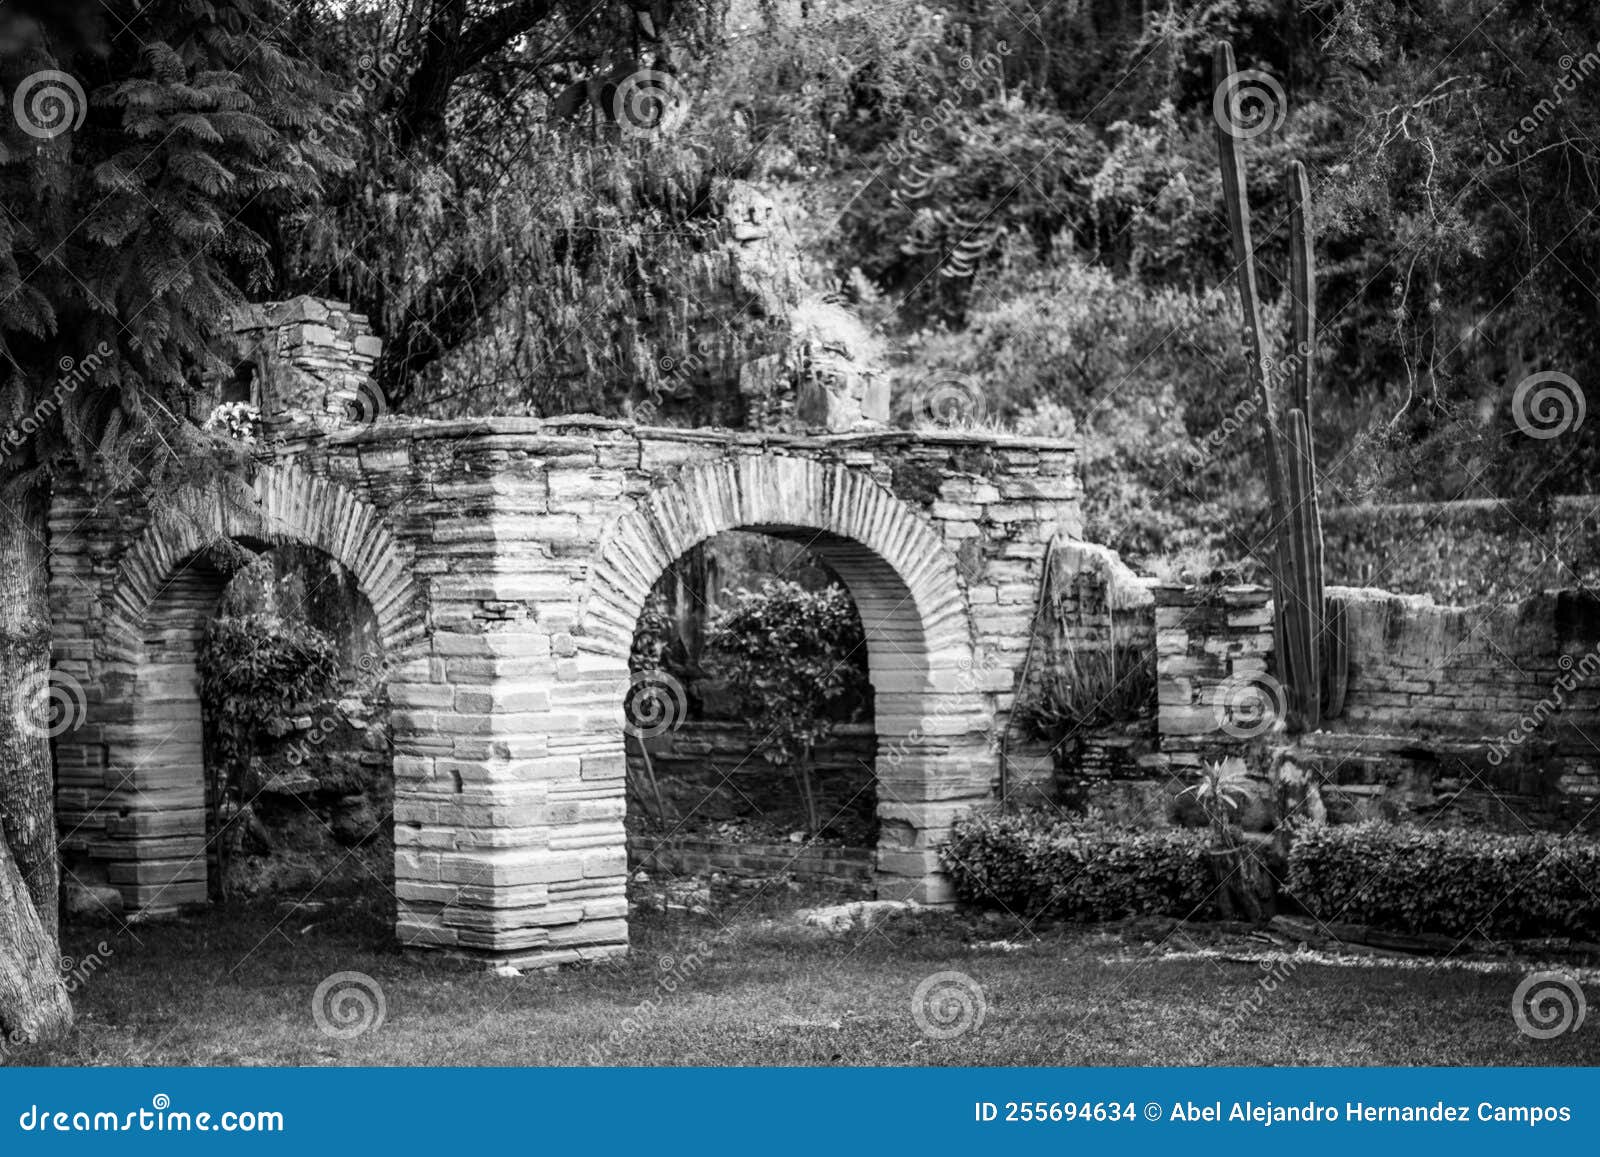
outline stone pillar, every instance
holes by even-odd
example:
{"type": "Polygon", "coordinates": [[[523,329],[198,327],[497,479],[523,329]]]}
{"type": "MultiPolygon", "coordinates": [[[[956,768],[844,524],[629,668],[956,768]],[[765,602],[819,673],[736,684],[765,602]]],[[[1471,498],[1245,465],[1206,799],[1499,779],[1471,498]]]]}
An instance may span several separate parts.
{"type": "Polygon", "coordinates": [[[1158,712],[1162,749],[1176,771],[1197,767],[1203,762],[1234,754],[1281,723],[1284,711],[1283,691],[1268,669],[1272,646],[1272,613],[1270,591],[1258,586],[1190,586],[1163,584],[1155,586],[1158,712]]]}
{"type": "Polygon", "coordinates": [[[367,318],[343,303],[302,296],[285,301],[247,307],[235,324],[238,358],[251,369],[253,400],[262,414],[268,442],[288,430],[309,427],[331,430],[369,424],[388,412],[387,401],[372,374],[383,343],[372,333],[367,318]]]}

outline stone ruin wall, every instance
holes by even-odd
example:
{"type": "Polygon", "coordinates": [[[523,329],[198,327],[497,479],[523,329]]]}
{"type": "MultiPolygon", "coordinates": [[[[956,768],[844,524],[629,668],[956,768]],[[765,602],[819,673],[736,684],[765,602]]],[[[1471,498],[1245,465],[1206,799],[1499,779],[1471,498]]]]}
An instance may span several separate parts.
{"type": "MultiPolygon", "coordinates": [[[[1600,730],[1600,600],[1573,592],[1546,592],[1497,607],[1447,607],[1427,598],[1359,588],[1329,588],[1345,604],[1349,634],[1349,687],[1345,712],[1321,731],[1297,738],[1295,758],[1317,786],[1306,810],[1336,823],[1378,819],[1488,828],[1502,832],[1600,830],[1600,753],[1593,742],[1600,730]]],[[[1161,751],[1175,774],[1192,769],[1202,760],[1260,751],[1275,740],[1240,740],[1219,729],[1241,685],[1273,670],[1270,592],[1254,586],[1206,587],[1156,587],[1161,751]]],[[[1172,793],[1184,778],[1151,777],[1143,785],[1153,799],[1172,793]]],[[[1252,731],[1251,720],[1239,718],[1238,731],[1252,731]]]]}
{"type": "Polygon", "coordinates": [[[360,320],[331,311],[318,321],[303,303],[262,331],[252,366],[280,366],[255,388],[301,422],[268,412],[251,503],[206,488],[179,495],[164,518],[64,480],[52,502],[54,668],[82,689],[89,708],[83,726],[57,739],[58,799],[68,870],[89,886],[116,888],[130,913],[157,914],[206,900],[205,827],[194,648],[227,579],[207,548],[220,537],[257,549],[293,543],[325,553],[354,574],[378,624],[394,754],[395,887],[401,943],[504,961],[549,964],[622,952],[627,939],[621,707],[635,617],[650,585],[674,555],[721,529],[756,528],[807,543],[846,581],[869,629],[877,719],[879,831],[872,872],[878,895],[948,899],[936,853],[957,816],[991,802],[1000,776],[996,737],[1005,731],[1049,542],[1080,531],[1074,451],[1058,441],[959,431],[778,435],[642,427],[594,418],[401,421],[363,409],[370,358],[360,320]]]}

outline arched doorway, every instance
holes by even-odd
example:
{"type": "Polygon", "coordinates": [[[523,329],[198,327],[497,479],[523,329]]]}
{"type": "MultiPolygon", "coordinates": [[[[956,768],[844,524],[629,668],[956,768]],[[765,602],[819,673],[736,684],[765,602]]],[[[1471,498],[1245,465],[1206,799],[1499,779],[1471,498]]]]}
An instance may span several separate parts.
{"type": "MultiPolygon", "coordinates": [[[[87,706],[83,724],[56,738],[57,792],[63,865],[70,885],[115,889],[127,916],[155,916],[207,901],[210,849],[204,726],[196,658],[240,548],[255,552],[289,544],[324,554],[345,569],[371,609],[381,650],[373,677],[381,680],[398,671],[422,634],[421,609],[403,555],[380,521],[361,501],[328,481],[291,469],[262,467],[254,484],[259,505],[252,509],[200,491],[178,495],[169,514],[148,526],[121,556],[106,599],[91,607],[94,647],[79,652],[57,646],[56,670],[82,688],[87,706]]],[[[416,745],[415,733],[395,735],[397,754],[416,745]]],[[[53,580],[63,585],[89,586],[70,574],[53,580]]]]}
{"type": "Polygon", "coordinates": [[[638,895],[672,902],[715,877],[752,889],[791,879],[827,894],[854,898],[870,887],[878,827],[872,690],[860,614],[838,576],[801,543],[731,530],[694,547],[657,581],[635,633],[626,710],[629,863],[638,895]]]}
{"type": "MultiPolygon", "coordinates": [[[[992,713],[973,674],[974,658],[970,620],[954,560],[941,540],[888,491],[865,474],[806,459],[748,456],[689,469],[640,500],[637,509],[607,530],[580,614],[581,648],[602,685],[625,688],[635,625],[654,584],[670,564],[694,546],[726,530],[747,530],[802,543],[842,579],[861,616],[875,705],[879,833],[876,863],[878,896],[945,903],[951,895],[938,863],[938,850],[956,817],[990,798],[998,764],[986,732],[992,713]]],[[[608,710],[614,724],[598,734],[572,738],[583,758],[624,764],[622,701],[618,694],[608,710]]]]}

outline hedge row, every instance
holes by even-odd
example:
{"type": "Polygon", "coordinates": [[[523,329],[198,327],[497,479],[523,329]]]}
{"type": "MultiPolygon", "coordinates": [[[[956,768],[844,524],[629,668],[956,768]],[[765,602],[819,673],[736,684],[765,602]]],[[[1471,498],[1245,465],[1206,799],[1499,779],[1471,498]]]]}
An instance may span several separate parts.
{"type": "Polygon", "coordinates": [[[1288,888],[1305,909],[1324,921],[1355,923],[1406,931],[1495,938],[1600,934],[1600,842],[1540,835],[1510,836],[1463,830],[1427,830],[1376,823],[1310,828],[1297,835],[1289,854],[1288,888]]]}
{"type": "Polygon", "coordinates": [[[958,822],[941,858],[960,899],[973,904],[1004,908],[1021,915],[1049,914],[1084,920],[1103,920],[1143,914],[1189,916],[1204,906],[1211,891],[1203,833],[1181,829],[1132,830],[1101,825],[1071,824],[1038,812],[983,814],[958,822]]]}
{"type": "MultiPolygon", "coordinates": [[[[1465,830],[1432,831],[1378,823],[1358,825],[1310,827],[1298,831],[1290,851],[1287,888],[1297,902],[1322,921],[1360,924],[1406,932],[1499,938],[1550,936],[1600,937],[1600,842],[1540,835],[1508,836],[1465,830]]],[[[1204,916],[1210,909],[1212,886],[1206,858],[1208,834],[1200,830],[1120,828],[1030,812],[977,815],[959,822],[941,858],[961,900],[1029,916],[1045,913],[1081,920],[1108,920],[1134,915],[1204,916]]]]}

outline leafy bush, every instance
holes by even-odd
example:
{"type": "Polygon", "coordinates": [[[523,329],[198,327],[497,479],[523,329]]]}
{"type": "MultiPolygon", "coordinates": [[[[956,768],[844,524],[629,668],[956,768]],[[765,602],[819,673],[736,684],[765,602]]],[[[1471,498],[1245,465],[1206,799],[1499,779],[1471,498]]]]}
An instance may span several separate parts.
{"type": "Polygon", "coordinates": [[[1204,834],[1184,829],[1133,830],[1092,822],[1072,822],[1040,812],[978,814],[958,822],[940,857],[962,901],[1031,915],[1045,913],[1086,920],[1108,920],[1134,915],[1189,915],[1204,905],[1211,891],[1204,834]]]}
{"type": "Polygon", "coordinates": [[[1600,931],[1600,842],[1543,835],[1511,836],[1460,830],[1433,831],[1374,822],[1358,825],[1307,828],[1298,834],[1289,854],[1289,890],[1311,913],[1322,920],[1369,924],[1409,932],[1506,937],[1550,935],[1592,935],[1600,931]]]}
{"type": "Polygon", "coordinates": [[[791,582],[772,580],[756,591],[741,590],[713,622],[707,636],[718,666],[758,729],[770,733],[769,759],[786,764],[799,756],[804,748],[828,736],[834,727],[830,704],[851,696],[867,698],[866,645],[859,617],[847,591],[837,586],[814,591],[791,582]]]}
{"type": "Polygon", "coordinates": [[[260,612],[218,617],[208,627],[199,656],[202,702],[212,726],[223,768],[236,770],[247,763],[259,734],[272,720],[295,713],[296,709],[324,694],[337,683],[340,656],[332,640],[324,633],[300,621],[260,612]]]}
{"type": "Polygon", "coordinates": [[[742,590],[712,624],[707,642],[753,726],[766,737],[761,752],[769,762],[792,767],[813,833],[825,823],[818,806],[812,753],[815,744],[831,735],[837,722],[829,708],[855,693],[857,703],[866,701],[867,682],[865,638],[860,618],[847,591],[837,585],[814,591],[792,582],[766,582],[759,591],[742,590]]]}

